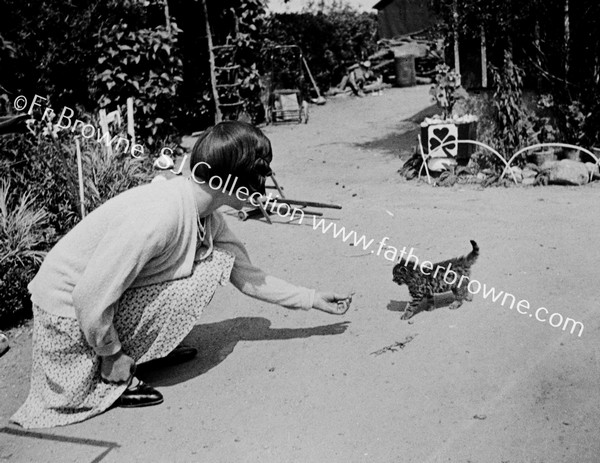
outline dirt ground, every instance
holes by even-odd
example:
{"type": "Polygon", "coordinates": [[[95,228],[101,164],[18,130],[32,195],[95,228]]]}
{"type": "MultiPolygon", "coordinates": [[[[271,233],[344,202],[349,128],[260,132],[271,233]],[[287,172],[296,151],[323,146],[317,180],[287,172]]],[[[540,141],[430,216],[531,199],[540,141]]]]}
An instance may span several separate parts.
{"type": "Polygon", "coordinates": [[[275,149],[273,167],[289,198],[339,203],[343,210],[324,210],[326,219],[378,241],[387,236],[391,246],[412,248],[419,258],[434,261],[469,252],[469,238],[478,241],[482,254],[473,269],[473,278],[529,302],[532,311],[541,306],[585,324],[580,337],[478,295],[455,312],[448,309],[449,297],[436,297],[436,310],[416,315],[413,325],[399,318],[410,295],[391,281],[392,262],[313,229],[311,218],[296,226],[277,218],[272,226],[256,220],[241,222],[227,210],[229,225],[247,245],[254,262],[274,274],[304,286],[357,292],[349,313],[338,318],[316,311],[296,312],[249,299],[230,286],[219,291],[188,339],[199,347],[202,355],[187,364],[162,369],[146,368],[142,377],[162,391],[166,400],[161,406],[130,410],[115,409],[83,423],[59,429],[25,432],[7,421],[27,396],[31,349],[30,334],[22,329],[0,364],[0,460],[14,462],[325,462],[600,463],[600,366],[598,302],[598,246],[593,238],[600,226],[599,186],[527,188],[430,187],[426,184],[401,180],[396,171],[403,165],[397,154],[415,141],[415,123],[406,121],[429,106],[428,87],[389,90],[381,97],[331,99],[324,107],[312,107],[309,124],[265,127],[275,149]],[[403,348],[373,353],[414,336],[403,348]]]}

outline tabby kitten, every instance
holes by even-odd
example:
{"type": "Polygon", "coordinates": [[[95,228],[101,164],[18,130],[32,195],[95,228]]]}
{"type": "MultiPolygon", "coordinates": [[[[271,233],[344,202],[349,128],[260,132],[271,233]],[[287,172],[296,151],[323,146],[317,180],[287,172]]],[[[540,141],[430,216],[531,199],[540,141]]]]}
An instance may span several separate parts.
{"type": "Polygon", "coordinates": [[[452,291],[456,298],[449,308],[456,309],[461,306],[464,300],[471,301],[472,297],[468,290],[471,266],[475,263],[479,254],[479,248],[476,242],[471,239],[472,250],[468,255],[433,264],[433,270],[428,266],[423,268],[416,266],[414,262],[402,259],[393,267],[393,281],[399,285],[407,284],[412,300],[407,306],[401,319],[408,320],[416,313],[422,301],[426,299],[428,311],[433,309],[434,294],[452,291]]]}

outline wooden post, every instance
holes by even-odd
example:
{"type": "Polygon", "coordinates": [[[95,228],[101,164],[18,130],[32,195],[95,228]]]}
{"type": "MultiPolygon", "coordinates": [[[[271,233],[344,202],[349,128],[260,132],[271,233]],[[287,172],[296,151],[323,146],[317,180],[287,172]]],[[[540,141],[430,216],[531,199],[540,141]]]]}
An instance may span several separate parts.
{"type": "MultiPolygon", "coordinates": [[[[539,19],[536,15],[534,31],[534,40],[535,54],[534,59],[537,67],[540,71],[543,67],[542,64],[541,45],[541,41],[540,24],[539,19]]],[[[538,71],[536,74],[537,76],[537,90],[540,90],[542,88],[544,80],[542,76],[542,73],[538,71]]]]}
{"type": "Polygon", "coordinates": [[[107,115],[105,109],[99,109],[100,126],[104,136],[105,134],[107,138],[106,148],[108,155],[112,158],[114,154],[112,148],[112,143],[110,143],[110,132],[108,124],[107,115]]]}
{"type": "Polygon", "coordinates": [[[487,49],[485,29],[483,23],[481,26],[481,71],[482,73],[481,84],[483,88],[488,88],[488,76],[487,53],[487,49]]]}
{"type": "Polygon", "coordinates": [[[453,0],[453,24],[454,46],[454,62],[455,60],[454,68],[457,73],[460,74],[460,56],[458,30],[458,18],[459,20],[458,11],[458,0],[453,0]]]}
{"type": "Polygon", "coordinates": [[[168,0],[163,0],[164,2],[164,11],[166,27],[169,38],[172,38],[172,32],[170,14],[168,2],[168,0]]]}
{"type": "Polygon", "coordinates": [[[126,101],[127,101],[127,131],[131,138],[132,144],[135,144],[135,136],[134,113],[134,101],[133,97],[129,97],[126,101]]]}
{"type": "Polygon", "coordinates": [[[595,85],[599,85],[600,83],[600,47],[597,41],[596,47],[596,51],[594,63],[594,74],[593,81],[595,85]]]}
{"type": "Polygon", "coordinates": [[[209,19],[206,0],[202,0],[203,13],[205,17],[205,27],[207,36],[209,56],[210,72],[211,85],[214,103],[215,105],[215,124],[220,122],[222,119],[222,115],[219,104],[219,98],[216,81],[215,60],[213,45],[212,34],[209,19]]]}
{"type": "Polygon", "coordinates": [[[85,216],[85,208],[84,187],[82,161],[81,150],[79,140],[76,136],[75,141],[76,145],[77,165],[78,169],[79,191],[81,215],[82,220],[85,216]]]}
{"type": "Polygon", "coordinates": [[[570,25],[569,4],[569,0],[565,0],[564,13],[564,65],[565,79],[569,79],[568,78],[570,55],[570,25]]]}

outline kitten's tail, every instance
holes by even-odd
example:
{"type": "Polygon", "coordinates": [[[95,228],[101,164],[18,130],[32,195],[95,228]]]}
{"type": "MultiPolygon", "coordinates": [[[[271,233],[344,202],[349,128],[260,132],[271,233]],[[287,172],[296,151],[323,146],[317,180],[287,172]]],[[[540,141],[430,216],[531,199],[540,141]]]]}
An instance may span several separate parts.
{"type": "Polygon", "coordinates": [[[472,250],[466,257],[467,262],[471,265],[472,264],[476,261],[479,255],[479,247],[475,241],[474,240],[470,240],[473,249],[472,250]]]}

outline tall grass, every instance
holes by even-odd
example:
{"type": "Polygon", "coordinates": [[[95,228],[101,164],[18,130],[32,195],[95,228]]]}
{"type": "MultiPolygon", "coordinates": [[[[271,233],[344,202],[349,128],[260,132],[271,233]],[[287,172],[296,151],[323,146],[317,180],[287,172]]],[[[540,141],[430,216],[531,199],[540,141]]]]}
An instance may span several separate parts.
{"type": "Polygon", "coordinates": [[[10,195],[10,183],[3,179],[0,183],[0,265],[12,262],[24,266],[30,263],[40,264],[46,252],[35,250],[44,240],[42,229],[48,218],[48,213],[35,207],[35,197],[28,191],[17,201],[10,195]]]}
{"type": "Polygon", "coordinates": [[[124,191],[151,181],[153,177],[152,161],[146,157],[139,159],[135,158],[128,152],[121,150],[110,154],[103,143],[87,140],[82,144],[82,160],[84,175],[85,199],[86,211],[90,212],[111,198],[124,191]]]}
{"type": "MultiPolygon", "coordinates": [[[[77,162],[74,135],[69,131],[61,132],[56,139],[44,136],[41,130],[35,135],[17,135],[0,139],[0,177],[5,179],[0,184],[0,327],[14,324],[31,314],[27,285],[36,272],[45,254],[60,238],[71,230],[80,220],[77,162]]],[[[85,209],[89,213],[111,198],[126,190],[150,181],[153,176],[152,160],[146,153],[142,159],[137,159],[121,149],[113,154],[109,154],[104,144],[93,139],[81,139],[85,202],[85,209]]],[[[100,126],[94,118],[90,117],[91,123],[96,127],[100,126]]]]}
{"type": "Polygon", "coordinates": [[[0,327],[11,325],[28,316],[30,312],[30,305],[26,285],[41,263],[46,253],[42,250],[46,240],[45,231],[49,214],[45,211],[36,207],[36,197],[28,191],[19,197],[12,194],[10,182],[3,179],[0,183],[0,327]]]}

